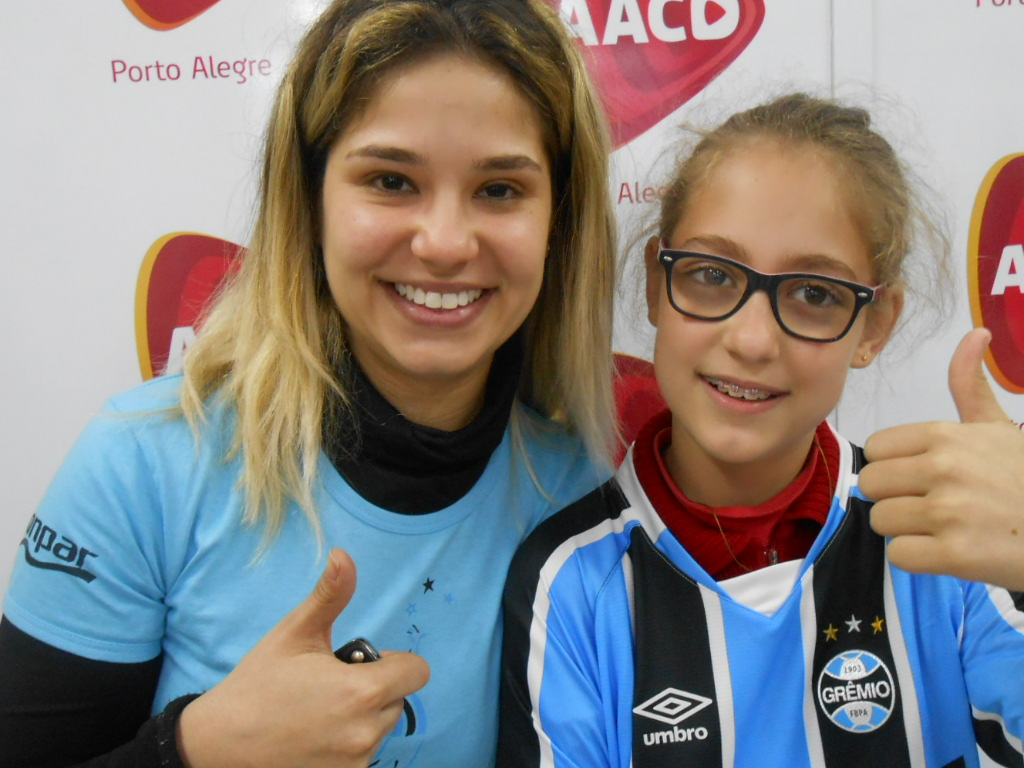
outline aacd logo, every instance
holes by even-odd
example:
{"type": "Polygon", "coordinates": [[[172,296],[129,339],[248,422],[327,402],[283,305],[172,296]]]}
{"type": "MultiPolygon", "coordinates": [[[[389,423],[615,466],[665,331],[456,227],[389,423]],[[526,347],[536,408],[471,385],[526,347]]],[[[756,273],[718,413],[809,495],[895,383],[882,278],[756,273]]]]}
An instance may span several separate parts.
{"type": "Polygon", "coordinates": [[[166,31],[183,25],[201,14],[220,1],[218,0],[123,0],[126,6],[140,22],[153,29],[161,31],[166,31]]]}
{"type": "Polygon", "coordinates": [[[969,247],[969,278],[972,313],[975,325],[987,327],[993,336],[986,358],[989,370],[1001,386],[1013,393],[1024,393],[1024,153],[1004,157],[989,171],[978,194],[972,216],[969,247]]]}
{"type": "Polygon", "coordinates": [[[612,127],[615,146],[622,146],[646,131],[697,94],[737,58],[759,31],[765,13],[764,0],[548,0],[558,9],[583,48],[588,65],[601,93],[612,127]]]}
{"type": "Polygon", "coordinates": [[[144,379],[167,373],[180,373],[183,353],[195,337],[197,326],[213,295],[236,265],[244,251],[242,247],[220,239],[196,233],[172,233],[156,241],[149,250],[140,269],[136,293],[136,337],[141,371],[144,379]]]}
{"type": "Polygon", "coordinates": [[[892,676],[885,664],[876,655],[860,650],[852,650],[838,654],[825,666],[819,677],[817,694],[820,708],[834,724],[847,731],[855,733],[866,733],[876,730],[888,719],[895,704],[895,687],[892,676]]]}

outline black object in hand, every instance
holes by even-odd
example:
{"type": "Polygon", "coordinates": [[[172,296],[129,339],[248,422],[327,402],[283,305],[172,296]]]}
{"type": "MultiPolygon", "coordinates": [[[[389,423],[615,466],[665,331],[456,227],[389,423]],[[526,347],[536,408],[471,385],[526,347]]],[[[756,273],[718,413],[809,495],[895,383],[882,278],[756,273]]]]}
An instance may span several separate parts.
{"type": "Polygon", "coordinates": [[[366,663],[380,660],[381,655],[368,640],[361,638],[356,638],[346,643],[335,651],[334,654],[337,658],[346,663],[366,663]]]}

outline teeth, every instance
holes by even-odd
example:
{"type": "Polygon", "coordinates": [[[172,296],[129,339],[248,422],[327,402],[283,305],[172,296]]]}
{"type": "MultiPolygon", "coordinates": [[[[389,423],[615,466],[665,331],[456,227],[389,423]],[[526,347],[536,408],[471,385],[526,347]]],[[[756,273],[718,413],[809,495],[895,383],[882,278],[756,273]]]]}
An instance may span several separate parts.
{"type": "Polygon", "coordinates": [[[745,388],[735,384],[725,382],[714,378],[706,377],[707,379],[717,390],[734,398],[750,401],[761,401],[772,397],[772,394],[756,388],[745,388]]]}
{"type": "Polygon", "coordinates": [[[402,297],[418,305],[434,309],[449,310],[468,305],[479,299],[484,291],[477,289],[450,293],[428,292],[420,288],[405,284],[395,283],[396,290],[402,297]]]}

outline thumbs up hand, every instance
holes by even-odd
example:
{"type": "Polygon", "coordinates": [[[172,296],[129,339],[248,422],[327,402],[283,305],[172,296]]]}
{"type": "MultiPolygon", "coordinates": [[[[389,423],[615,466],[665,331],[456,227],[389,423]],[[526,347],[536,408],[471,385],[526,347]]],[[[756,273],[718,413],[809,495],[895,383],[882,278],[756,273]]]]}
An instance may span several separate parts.
{"type": "Polygon", "coordinates": [[[429,678],[429,667],[420,657],[407,653],[390,653],[374,664],[344,664],[333,655],[331,626],[354,594],[356,576],[354,563],[346,553],[336,548],[330,553],[328,566],[311,595],[266,635],[222,682],[188,705],[182,713],[178,734],[179,751],[187,768],[281,767],[298,768],[365,768],[401,716],[404,697],[422,688],[429,678]]]}
{"type": "Polygon", "coordinates": [[[860,472],[860,490],[875,501],[870,522],[877,533],[892,538],[888,548],[890,562],[910,572],[945,574],[998,585],[1015,590],[1024,590],[1024,434],[1002,411],[982,371],[982,360],[992,335],[985,329],[974,329],[966,335],[954,353],[949,368],[949,386],[962,422],[933,422],[901,426],[880,431],[869,438],[864,449],[870,463],[860,472]]]}

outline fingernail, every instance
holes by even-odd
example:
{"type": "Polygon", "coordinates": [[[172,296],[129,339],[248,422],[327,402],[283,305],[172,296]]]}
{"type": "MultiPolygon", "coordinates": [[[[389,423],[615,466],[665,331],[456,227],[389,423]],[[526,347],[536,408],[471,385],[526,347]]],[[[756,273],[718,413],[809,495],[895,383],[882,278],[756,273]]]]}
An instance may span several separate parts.
{"type": "Polygon", "coordinates": [[[329,562],[326,571],[326,578],[333,583],[338,583],[340,572],[340,564],[333,550],[329,554],[329,562]]]}

